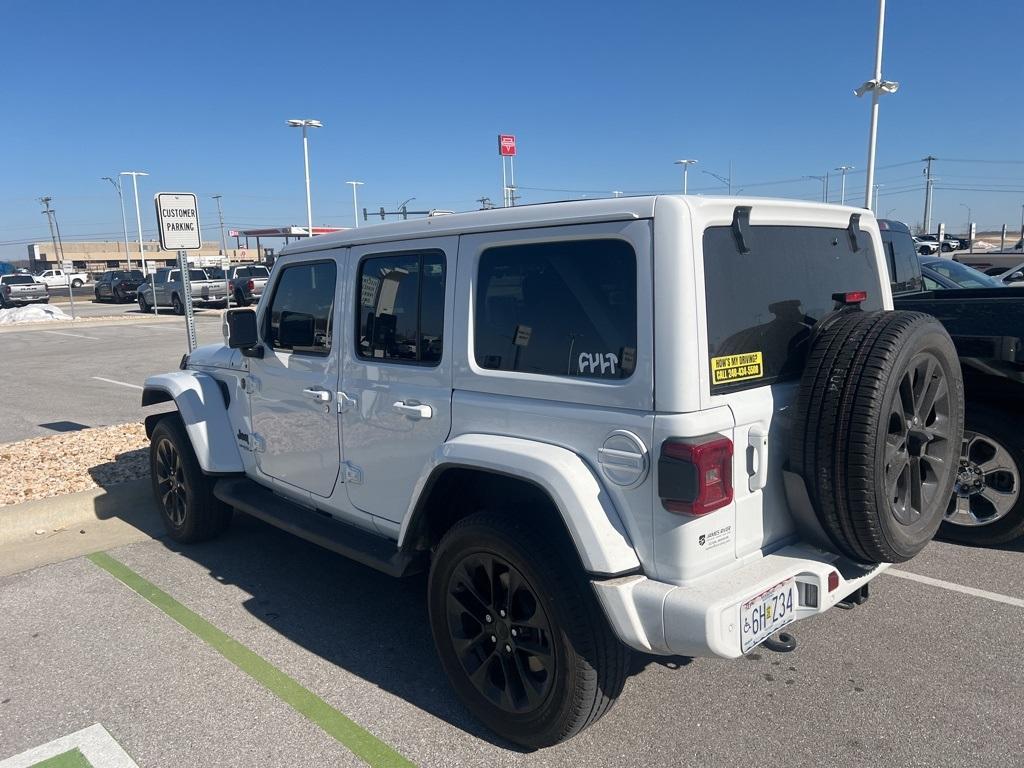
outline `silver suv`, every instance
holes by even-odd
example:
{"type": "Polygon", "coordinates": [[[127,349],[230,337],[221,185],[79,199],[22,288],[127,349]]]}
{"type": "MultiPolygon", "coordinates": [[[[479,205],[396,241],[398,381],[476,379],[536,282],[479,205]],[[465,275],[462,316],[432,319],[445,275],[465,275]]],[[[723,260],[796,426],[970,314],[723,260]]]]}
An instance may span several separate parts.
{"type": "Polygon", "coordinates": [[[437,652],[457,694],[484,723],[510,741],[537,748],[572,736],[604,714],[624,686],[628,653],[742,656],[790,624],[867,596],[868,583],[890,563],[911,559],[934,536],[951,493],[962,431],[962,381],[956,353],[944,328],[930,316],[894,311],[877,224],[868,211],[788,201],[665,196],[528,206],[381,225],[301,241],[284,249],[258,310],[231,310],[225,320],[225,344],[198,348],[176,372],[147,379],[143,405],[174,400],[179,413],[150,416],[152,482],[170,537],[188,543],[219,534],[237,509],[392,575],[429,571],[428,606],[437,652]]]}

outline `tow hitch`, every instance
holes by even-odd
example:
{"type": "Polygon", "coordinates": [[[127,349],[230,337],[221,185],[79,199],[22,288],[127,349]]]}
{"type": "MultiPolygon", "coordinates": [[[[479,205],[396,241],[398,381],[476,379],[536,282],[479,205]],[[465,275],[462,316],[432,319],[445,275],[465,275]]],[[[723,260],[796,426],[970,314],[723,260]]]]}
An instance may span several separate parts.
{"type": "Polygon", "coordinates": [[[836,606],[841,609],[850,610],[856,606],[862,604],[868,600],[869,596],[869,584],[865,584],[857,590],[852,593],[843,600],[837,603],[836,606]]]}

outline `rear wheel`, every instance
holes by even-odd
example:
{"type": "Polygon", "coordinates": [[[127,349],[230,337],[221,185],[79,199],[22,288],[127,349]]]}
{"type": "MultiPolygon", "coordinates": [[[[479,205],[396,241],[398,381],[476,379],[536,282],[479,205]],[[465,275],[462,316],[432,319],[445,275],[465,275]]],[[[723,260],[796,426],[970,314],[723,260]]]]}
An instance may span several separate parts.
{"type": "Polygon", "coordinates": [[[82,287],[83,283],[84,282],[80,279],[74,279],[71,284],[73,288],[78,288],[82,287]]]}
{"type": "Polygon", "coordinates": [[[819,522],[837,549],[851,559],[866,563],[906,561],[916,555],[936,533],[952,491],[963,425],[962,378],[956,351],[945,329],[935,318],[918,313],[843,311],[821,324],[814,337],[798,395],[791,448],[792,468],[803,477],[819,522]]]}
{"type": "Polygon", "coordinates": [[[971,404],[968,409],[956,484],[940,532],[943,538],[971,544],[992,545],[1006,543],[1024,535],[1024,490],[1020,487],[1024,473],[1024,419],[971,404]]]}
{"type": "Polygon", "coordinates": [[[94,301],[97,303],[101,302],[101,298],[99,289],[97,288],[95,289],[94,290],[94,301]]]}
{"type": "Polygon", "coordinates": [[[174,414],[161,420],[154,429],[151,437],[150,462],[152,488],[167,533],[174,540],[185,543],[197,542],[217,536],[228,527],[233,511],[213,496],[212,490],[213,480],[202,472],[181,418],[174,414]]]}
{"type": "Polygon", "coordinates": [[[623,687],[629,652],[613,634],[573,556],[553,544],[554,538],[503,514],[482,512],[461,520],[447,532],[435,552],[429,577],[428,598],[431,627],[440,660],[458,696],[478,718],[503,738],[533,748],[549,746],[575,735],[607,712],[623,687]]]}
{"type": "Polygon", "coordinates": [[[114,289],[113,294],[114,301],[117,303],[124,303],[127,299],[122,289],[119,286],[114,289]]]}

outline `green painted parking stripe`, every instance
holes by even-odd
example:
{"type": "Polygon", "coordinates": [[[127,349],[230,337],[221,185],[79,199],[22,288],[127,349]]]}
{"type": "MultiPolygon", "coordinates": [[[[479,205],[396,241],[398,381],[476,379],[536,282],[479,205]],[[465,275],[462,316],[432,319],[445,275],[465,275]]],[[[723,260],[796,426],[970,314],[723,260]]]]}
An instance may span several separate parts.
{"type": "Polygon", "coordinates": [[[85,757],[79,749],[76,748],[34,764],[31,768],[93,768],[92,765],[85,757]]]}
{"type": "Polygon", "coordinates": [[[291,707],[312,721],[373,768],[411,767],[415,765],[373,735],[355,723],[308,689],[245,646],[236,641],[107,553],[101,552],[86,556],[92,562],[112,575],[212,647],[233,664],[250,676],[291,707]]]}

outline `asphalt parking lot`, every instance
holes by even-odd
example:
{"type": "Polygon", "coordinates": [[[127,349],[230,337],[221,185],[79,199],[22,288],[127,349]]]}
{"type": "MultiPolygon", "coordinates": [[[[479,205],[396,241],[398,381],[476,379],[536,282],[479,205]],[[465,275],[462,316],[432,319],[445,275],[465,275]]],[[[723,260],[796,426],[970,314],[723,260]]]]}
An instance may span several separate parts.
{"type": "MultiPolygon", "coordinates": [[[[5,327],[0,333],[0,387],[4,404],[0,411],[0,444],[72,429],[140,421],[144,415],[140,403],[142,385],[148,376],[176,369],[188,347],[183,318],[145,316],[134,307],[134,320],[98,321],[73,325],[68,323],[5,327]]],[[[199,344],[221,340],[221,313],[209,310],[197,313],[196,321],[199,344]]],[[[110,305],[129,314],[134,305],[110,305]]],[[[105,304],[105,315],[113,314],[105,304]]]]}
{"type": "Polygon", "coordinates": [[[81,557],[0,578],[0,767],[3,758],[99,723],[138,765],[305,765],[538,766],[754,765],[769,766],[1024,766],[1024,701],[1019,639],[1024,613],[1024,547],[981,551],[936,541],[916,560],[873,582],[871,600],[850,611],[836,610],[792,628],[800,644],[790,655],[760,649],[738,660],[636,657],[624,694],[608,716],[575,739],[551,749],[527,753],[499,741],[478,725],[453,697],[434,654],[426,619],[423,578],[396,581],[240,515],[227,535],[217,541],[183,548],[165,539],[149,539],[93,557],[81,557]]]}

